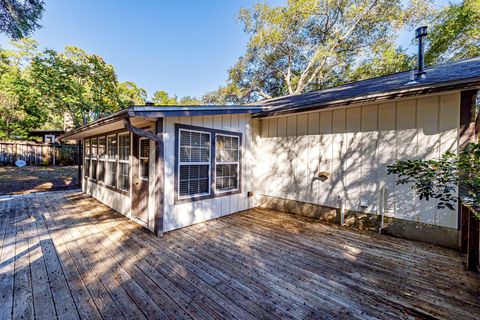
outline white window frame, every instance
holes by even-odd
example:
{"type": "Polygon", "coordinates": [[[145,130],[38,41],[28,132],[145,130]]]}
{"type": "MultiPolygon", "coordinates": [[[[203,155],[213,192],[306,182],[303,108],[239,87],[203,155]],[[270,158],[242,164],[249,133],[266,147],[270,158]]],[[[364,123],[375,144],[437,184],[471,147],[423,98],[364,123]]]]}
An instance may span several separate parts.
{"type": "Polygon", "coordinates": [[[237,135],[233,135],[221,133],[215,133],[215,141],[214,139],[215,147],[215,158],[214,160],[215,166],[214,170],[215,174],[214,189],[216,194],[228,193],[238,191],[240,188],[240,156],[241,140],[239,136],[237,135]],[[220,165],[224,164],[228,165],[229,164],[236,164],[237,166],[237,186],[235,189],[221,190],[217,189],[216,182],[217,177],[216,174],[216,168],[220,163],[220,165]],[[218,149],[216,145],[217,141],[217,136],[223,136],[236,138],[238,142],[237,157],[237,161],[231,162],[233,161],[222,162],[224,161],[218,161],[217,159],[218,149]]]}
{"type": "Polygon", "coordinates": [[[99,181],[105,183],[106,177],[106,170],[107,150],[107,140],[106,136],[98,136],[97,139],[97,181],[99,181]],[[99,169],[100,167],[100,162],[103,162],[103,180],[100,179],[99,169]],[[103,157],[101,157],[100,150],[100,142],[99,144],[100,139],[104,139],[103,150],[103,157]]]}
{"type": "Polygon", "coordinates": [[[212,159],[211,132],[191,129],[180,128],[178,131],[178,150],[176,150],[178,159],[177,169],[178,179],[177,191],[178,199],[180,200],[206,196],[210,196],[212,192],[211,188],[212,178],[211,165],[212,159]],[[209,160],[206,162],[182,162],[180,157],[181,143],[181,131],[188,132],[195,132],[203,134],[208,134],[209,138],[209,142],[208,155],[209,160]],[[209,188],[207,193],[202,193],[183,195],[183,197],[180,193],[180,187],[181,183],[180,178],[180,167],[183,165],[208,165],[208,184],[209,188]]]}
{"type": "Polygon", "coordinates": [[[91,138],[90,139],[90,160],[91,158],[90,167],[90,178],[93,180],[98,181],[98,137],[93,137],[91,138]],[[95,140],[96,140],[95,147],[95,153],[93,152],[94,148],[93,147],[93,143],[91,143],[95,140]],[[96,163],[95,168],[95,173],[93,174],[93,165],[94,161],[96,163]],[[95,178],[92,178],[93,175],[95,178]]]}
{"type": "MultiPolygon", "coordinates": [[[[124,133],[119,133],[117,136],[117,155],[116,157],[117,161],[117,165],[116,172],[118,182],[120,179],[121,171],[120,167],[120,163],[126,163],[128,166],[128,172],[129,170],[128,177],[128,184],[130,184],[131,177],[130,168],[130,156],[132,152],[131,148],[132,140],[130,134],[130,132],[122,132],[124,133]],[[128,159],[124,160],[120,160],[120,137],[122,136],[129,136],[130,140],[129,142],[130,144],[129,148],[130,152],[129,151],[128,159]]],[[[129,185],[128,189],[123,189],[119,187],[119,183],[117,183],[117,189],[122,191],[129,192],[131,188],[129,185]]]]}
{"type": "Polygon", "coordinates": [[[139,179],[143,181],[147,181],[149,180],[150,170],[148,168],[148,175],[146,178],[141,176],[140,177],[142,161],[140,160],[147,160],[148,166],[149,168],[150,162],[149,163],[150,156],[150,141],[149,139],[144,137],[140,137],[138,143],[138,173],[139,179]],[[142,156],[141,153],[141,141],[143,140],[147,140],[148,144],[148,149],[149,151],[147,156],[142,156]]]}
{"type": "Polygon", "coordinates": [[[86,138],[88,139],[84,139],[84,155],[85,165],[88,161],[88,171],[87,168],[84,168],[84,178],[90,178],[91,162],[91,138],[86,138]],[[88,142],[88,148],[87,147],[87,140],[88,142]],[[88,150],[88,152],[87,153],[87,148],[88,150]]]}
{"type": "Polygon", "coordinates": [[[117,174],[117,170],[118,165],[116,165],[118,157],[118,143],[117,134],[106,135],[106,157],[105,178],[105,185],[116,188],[117,174]],[[110,160],[109,153],[109,147],[108,140],[109,136],[111,139],[111,137],[115,138],[116,144],[116,153],[114,158],[110,160]],[[115,163],[115,176],[113,180],[113,184],[108,184],[107,181],[108,180],[107,175],[110,171],[109,171],[111,163],[115,163]]]}

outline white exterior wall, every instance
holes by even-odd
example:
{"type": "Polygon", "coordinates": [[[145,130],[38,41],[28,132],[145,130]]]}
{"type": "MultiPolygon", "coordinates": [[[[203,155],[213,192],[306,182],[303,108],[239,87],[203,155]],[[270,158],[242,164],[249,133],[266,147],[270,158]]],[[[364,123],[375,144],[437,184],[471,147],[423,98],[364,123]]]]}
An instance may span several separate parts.
{"type": "Polygon", "coordinates": [[[85,181],[85,192],[114,210],[130,218],[131,201],[129,196],[120,193],[104,187],[94,182],[89,181],[85,181]]]}
{"type": "Polygon", "coordinates": [[[165,168],[165,184],[164,201],[165,205],[164,216],[164,231],[168,231],[236,212],[241,211],[253,206],[253,200],[247,197],[247,192],[251,191],[251,182],[252,170],[250,165],[254,162],[255,158],[251,155],[252,135],[252,120],[250,115],[244,114],[238,115],[226,115],[183,117],[169,117],[165,118],[164,136],[165,168]],[[174,204],[175,153],[175,125],[177,123],[242,133],[241,160],[241,193],[185,203],[179,204],[174,204]]]}
{"type": "Polygon", "coordinates": [[[395,218],[453,228],[457,228],[457,212],[446,209],[442,210],[436,209],[435,200],[428,201],[419,201],[408,186],[396,186],[394,176],[386,174],[386,167],[396,159],[433,158],[448,150],[457,152],[458,132],[460,117],[460,92],[447,94],[427,96],[420,98],[401,99],[391,102],[355,106],[333,110],[261,119],[260,136],[254,138],[258,145],[257,153],[261,156],[257,159],[255,192],[264,195],[334,207],[340,206],[336,196],[344,198],[346,209],[376,214],[378,212],[381,189],[385,186],[387,194],[386,215],[395,218]],[[328,171],[332,176],[324,182],[313,179],[319,171],[328,171]],[[361,202],[369,204],[365,209],[360,206],[361,202]]]}

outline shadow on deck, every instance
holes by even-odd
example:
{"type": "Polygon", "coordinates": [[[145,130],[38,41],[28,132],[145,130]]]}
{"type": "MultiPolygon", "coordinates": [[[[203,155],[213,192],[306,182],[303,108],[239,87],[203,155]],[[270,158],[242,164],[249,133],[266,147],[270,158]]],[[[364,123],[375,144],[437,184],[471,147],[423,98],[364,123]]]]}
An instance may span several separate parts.
{"type": "Polygon", "coordinates": [[[315,220],[264,209],[254,209],[167,233],[160,239],[82,192],[62,191],[0,200],[0,319],[22,318],[196,318],[201,319],[224,318],[248,319],[307,318],[436,318],[475,319],[480,317],[479,278],[465,269],[464,260],[459,252],[430,245],[364,232],[353,231],[323,224],[315,220]]]}

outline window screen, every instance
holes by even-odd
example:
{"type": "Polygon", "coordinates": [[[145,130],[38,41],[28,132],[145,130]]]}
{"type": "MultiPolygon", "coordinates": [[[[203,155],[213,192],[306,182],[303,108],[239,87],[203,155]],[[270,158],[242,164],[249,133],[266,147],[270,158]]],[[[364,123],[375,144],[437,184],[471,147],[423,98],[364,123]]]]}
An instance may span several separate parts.
{"type": "Polygon", "coordinates": [[[84,142],[84,152],[85,156],[84,173],[85,177],[89,177],[90,175],[90,150],[91,152],[90,145],[90,139],[85,139],[84,142]]]}
{"type": "Polygon", "coordinates": [[[103,182],[105,178],[105,162],[106,158],[105,141],[105,137],[99,137],[98,140],[98,170],[97,168],[98,176],[98,180],[103,182]]]}
{"type": "Polygon", "coordinates": [[[107,159],[106,166],[106,172],[105,183],[110,186],[114,187],[115,186],[116,176],[116,164],[117,144],[116,135],[111,135],[113,136],[107,136],[107,148],[106,161],[107,159]]]}
{"type": "Polygon", "coordinates": [[[179,188],[178,193],[180,197],[210,194],[210,133],[186,130],[181,129],[179,133],[179,173],[178,177],[179,181],[179,188]]]}
{"type": "Polygon", "coordinates": [[[118,155],[119,160],[118,162],[119,170],[118,183],[117,187],[122,190],[129,191],[129,167],[130,145],[130,134],[118,134],[118,155]]]}
{"type": "Polygon", "coordinates": [[[147,180],[148,180],[149,176],[149,158],[150,142],[148,139],[144,138],[140,138],[139,141],[139,175],[140,179],[147,180]]]}
{"type": "Polygon", "coordinates": [[[238,189],[239,152],[239,137],[224,135],[216,135],[216,158],[215,171],[216,175],[215,182],[216,190],[221,191],[230,191],[238,189]]]}
{"type": "Polygon", "coordinates": [[[96,180],[97,178],[97,158],[98,154],[97,149],[97,138],[92,138],[91,141],[91,165],[90,176],[91,178],[96,180]]]}

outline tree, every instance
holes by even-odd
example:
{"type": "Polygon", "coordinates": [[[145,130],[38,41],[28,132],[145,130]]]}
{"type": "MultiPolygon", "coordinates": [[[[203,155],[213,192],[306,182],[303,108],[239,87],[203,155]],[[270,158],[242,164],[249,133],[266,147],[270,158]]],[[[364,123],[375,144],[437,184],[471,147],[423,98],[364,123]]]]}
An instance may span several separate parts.
{"type": "Polygon", "coordinates": [[[357,0],[335,1],[311,0],[289,0],[285,6],[270,6],[265,3],[256,4],[252,10],[241,10],[239,18],[243,23],[245,31],[250,37],[246,52],[229,72],[229,84],[236,84],[236,94],[247,97],[247,101],[278,96],[286,94],[297,94],[315,89],[319,89],[342,81],[350,66],[358,60],[359,56],[392,41],[400,28],[418,21],[425,16],[427,12],[433,12],[426,0],[417,0],[406,4],[400,0],[357,0]]]}
{"type": "Polygon", "coordinates": [[[437,208],[442,209],[446,207],[453,210],[457,202],[457,196],[468,205],[477,207],[480,202],[480,143],[470,143],[457,154],[447,152],[438,159],[424,160],[398,160],[392,165],[388,166],[388,174],[394,174],[398,175],[397,184],[408,184],[415,192],[420,199],[428,200],[432,198],[437,199],[437,208]]]}
{"type": "Polygon", "coordinates": [[[200,105],[203,103],[198,99],[194,97],[186,96],[184,97],[182,97],[178,103],[180,105],[200,105]]]}
{"type": "Polygon", "coordinates": [[[33,84],[30,73],[29,62],[32,56],[37,53],[37,43],[30,39],[24,38],[13,42],[12,43],[13,50],[0,49],[0,138],[5,139],[28,138],[29,131],[42,125],[49,119],[49,115],[48,108],[45,97],[38,92],[33,84]]]}
{"type": "Polygon", "coordinates": [[[155,105],[173,105],[178,104],[177,97],[177,96],[170,97],[168,93],[165,91],[156,91],[153,96],[153,101],[155,105]]]}
{"type": "Polygon", "coordinates": [[[147,93],[145,89],[138,87],[135,83],[128,81],[118,84],[117,90],[121,106],[126,107],[134,105],[142,105],[146,103],[147,97],[147,93]]]}
{"type": "Polygon", "coordinates": [[[0,0],[0,32],[5,34],[12,39],[19,39],[27,36],[40,27],[38,22],[41,18],[44,10],[44,0],[28,0],[24,1],[16,0],[0,0]]]}
{"type": "Polygon", "coordinates": [[[402,48],[396,48],[390,43],[385,46],[381,46],[378,48],[373,50],[372,56],[366,58],[355,68],[347,75],[346,80],[349,81],[357,81],[382,76],[413,69],[416,62],[415,56],[408,55],[402,48]]]}
{"type": "Polygon", "coordinates": [[[425,56],[426,63],[433,64],[466,58],[480,56],[480,0],[466,0],[462,3],[458,4],[452,4],[446,7],[441,11],[435,24],[430,28],[428,38],[429,42],[428,49],[425,56]]]}
{"type": "Polygon", "coordinates": [[[65,51],[61,53],[48,49],[33,59],[32,66],[32,77],[37,88],[47,97],[56,112],[68,112],[76,127],[113,112],[120,110],[121,106],[117,89],[118,84],[116,74],[112,66],[108,64],[99,56],[88,54],[79,48],[71,46],[66,46],[65,51]]]}

